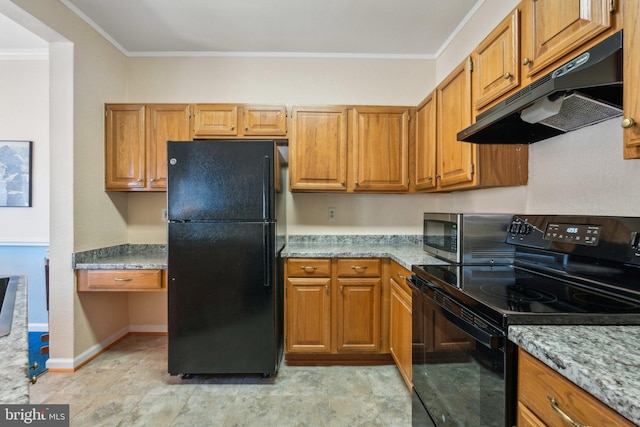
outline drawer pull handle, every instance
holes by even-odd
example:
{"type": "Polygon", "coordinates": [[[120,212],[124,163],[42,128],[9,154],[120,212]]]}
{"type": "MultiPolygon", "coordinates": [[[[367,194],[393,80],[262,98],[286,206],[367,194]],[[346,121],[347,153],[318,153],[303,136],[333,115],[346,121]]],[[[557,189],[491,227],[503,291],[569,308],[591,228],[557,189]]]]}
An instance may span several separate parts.
{"type": "Polygon", "coordinates": [[[301,269],[305,271],[307,273],[313,273],[317,268],[318,267],[312,266],[301,266],[301,269]]]}
{"type": "Polygon", "coordinates": [[[114,280],[118,282],[127,282],[132,281],[132,278],[115,278],[114,280]]]}
{"type": "Polygon", "coordinates": [[[588,427],[587,425],[581,424],[575,421],[567,414],[561,409],[559,407],[557,402],[555,398],[548,394],[548,398],[550,402],[552,409],[561,416],[564,421],[571,425],[575,427],[588,427]]]}
{"type": "Polygon", "coordinates": [[[406,279],[406,276],[402,275],[401,273],[397,273],[397,276],[402,280],[406,279]]]}
{"type": "Polygon", "coordinates": [[[362,271],[366,270],[367,266],[355,265],[354,265],[350,267],[350,268],[356,271],[362,271]]]}

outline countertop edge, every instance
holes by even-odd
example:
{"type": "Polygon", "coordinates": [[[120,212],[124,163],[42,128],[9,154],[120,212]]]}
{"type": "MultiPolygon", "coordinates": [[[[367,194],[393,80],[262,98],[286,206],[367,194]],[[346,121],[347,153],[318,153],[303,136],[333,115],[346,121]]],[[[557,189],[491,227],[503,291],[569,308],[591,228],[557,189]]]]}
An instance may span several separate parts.
{"type": "Polygon", "coordinates": [[[28,370],[29,361],[28,354],[27,296],[26,276],[12,276],[11,280],[17,280],[17,289],[10,335],[0,337],[0,357],[4,361],[0,370],[0,404],[29,404],[29,393],[28,370]]]}
{"type": "Polygon", "coordinates": [[[640,426],[640,326],[545,325],[516,325],[509,327],[508,335],[510,340],[561,375],[580,387],[629,420],[640,426]],[[627,357],[619,357],[624,353],[627,357]],[[608,350],[602,353],[601,349],[608,350]]]}

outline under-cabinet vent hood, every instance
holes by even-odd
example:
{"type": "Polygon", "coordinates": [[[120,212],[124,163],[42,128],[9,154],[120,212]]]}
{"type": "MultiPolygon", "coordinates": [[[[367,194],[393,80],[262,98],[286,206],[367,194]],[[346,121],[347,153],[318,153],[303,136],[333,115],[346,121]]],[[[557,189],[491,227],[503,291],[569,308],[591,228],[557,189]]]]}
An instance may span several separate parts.
{"type": "Polygon", "coordinates": [[[622,32],[621,30],[595,46],[477,116],[477,121],[457,134],[457,140],[468,142],[492,144],[529,144],[622,115],[622,32]]]}

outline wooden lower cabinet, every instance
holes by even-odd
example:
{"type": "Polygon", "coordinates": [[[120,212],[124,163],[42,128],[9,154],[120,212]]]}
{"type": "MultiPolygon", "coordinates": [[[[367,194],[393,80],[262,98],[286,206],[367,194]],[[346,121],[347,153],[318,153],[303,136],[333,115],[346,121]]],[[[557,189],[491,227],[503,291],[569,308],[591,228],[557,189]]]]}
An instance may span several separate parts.
{"type": "Polygon", "coordinates": [[[579,425],[602,426],[633,426],[634,424],[607,406],[602,402],[555,371],[522,349],[519,349],[518,362],[518,401],[517,426],[556,426],[579,425]]]}
{"type": "Polygon", "coordinates": [[[103,292],[107,291],[128,292],[151,291],[166,291],[166,273],[160,269],[155,269],[151,270],[76,270],[77,278],[77,291],[96,291],[103,292]]]}
{"type": "Polygon", "coordinates": [[[285,360],[291,364],[347,363],[356,361],[391,362],[387,340],[383,339],[384,319],[389,319],[383,303],[388,288],[382,285],[383,259],[289,258],[285,265],[285,360]]]}
{"type": "Polygon", "coordinates": [[[406,278],[412,273],[393,261],[391,261],[390,278],[391,295],[390,300],[390,328],[389,332],[390,352],[394,360],[407,387],[411,390],[412,384],[412,297],[411,290],[406,282],[406,278]]]}

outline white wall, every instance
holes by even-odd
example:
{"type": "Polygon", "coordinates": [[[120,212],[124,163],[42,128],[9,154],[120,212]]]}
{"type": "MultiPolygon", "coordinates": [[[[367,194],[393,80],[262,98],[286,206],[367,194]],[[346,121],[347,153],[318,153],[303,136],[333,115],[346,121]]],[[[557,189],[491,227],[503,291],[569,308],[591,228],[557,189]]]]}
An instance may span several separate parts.
{"type": "Polygon", "coordinates": [[[0,140],[22,140],[33,141],[32,162],[32,207],[0,207],[0,244],[38,244],[47,246],[49,241],[49,61],[45,60],[0,60],[0,140]]]}

